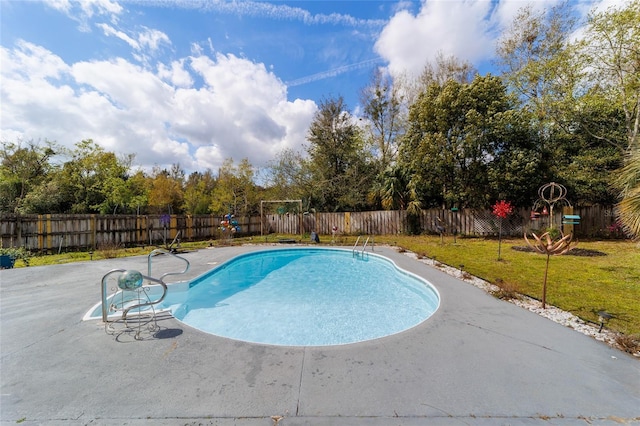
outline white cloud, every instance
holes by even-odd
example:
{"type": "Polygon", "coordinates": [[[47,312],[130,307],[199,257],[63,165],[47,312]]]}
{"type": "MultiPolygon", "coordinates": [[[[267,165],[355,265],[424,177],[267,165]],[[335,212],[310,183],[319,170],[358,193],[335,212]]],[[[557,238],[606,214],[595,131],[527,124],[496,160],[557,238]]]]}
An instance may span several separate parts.
{"type": "Polygon", "coordinates": [[[2,74],[21,80],[25,80],[30,77],[35,78],[43,78],[50,77],[59,78],[63,73],[68,72],[69,68],[61,58],[44,48],[20,39],[17,43],[17,48],[12,51],[2,48],[2,54],[0,63],[2,64],[2,74]]]}
{"type": "Polygon", "coordinates": [[[141,62],[146,63],[148,59],[146,53],[153,54],[157,52],[162,44],[171,45],[171,42],[168,36],[164,33],[158,30],[143,27],[143,30],[137,33],[130,35],[107,24],[103,23],[97,23],[96,26],[102,30],[106,36],[114,36],[124,41],[137,52],[145,52],[145,54],[134,54],[134,57],[141,62]]]}
{"type": "Polygon", "coordinates": [[[120,58],[103,61],[81,61],[69,64],[45,48],[21,41],[12,49],[1,47],[1,107],[0,140],[49,139],[70,147],[81,140],[91,138],[108,150],[119,154],[136,153],[136,163],[148,170],[153,166],[169,167],[173,163],[179,163],[188,171],[219,167],[224,159],[231,157],[238,161],[246,157],[256,167],[263,167],[283,148],[297,149],[304,143],[307,129],[317,108],[313,101],[303,100],[287,101],[286,85],[263,65],[233,55],[197,56],[157,64],[157,72],[120,58]],[[205,83],[200,87],[194,87],[195,77],[205,83]]]}
{"type": "Polygon", "coordinates": [[[355,63],[346,65],[326,71],[321,72],[300,78],[287,82],[287,87],[293,87],[310,83],[316,81],[334,77],[341,74],[359,69],[369,68],[375,64],[382,61],[380,58],[375,58],[355,63]]]}
{"type": "Polygon", "coordinates": [[[521,9],[527,6],[531,7],[534,12],[540,13],[553,7],[560,4],[563,0],[542,0],[523,2],[524,1],[502,0],[497,5],[496,11],[495,13],[497,22],[500,30],[508,28],[519,13],[521,9]]]}
{"type": "Polygon", "coordinates": [[[469,0],[467,1],[430,1],[424,2],[418,14],[414,16],[408,10],[402,10],[395,14],[382,31],[375,45],[375,50],[389,62],[389,69],[395,75],[405,72],[417,76],[422,70],[426,62],[433,60],[439,51],[471,62],[475,62],[490,57],[494,51],[493,38],[492,3],[485,0],[469,0]]]}
{"type": "Polygon", "coordinates": [[[110,36],[114,36],[124,41],[136,50],[140,50],[140,45],[137,41],[121,31],[117,30],[111,26],[103,23],[99,23],[95,25],[102,29],[105,35],[110,36]]]}
{"type": "Polygon", "coordinates": [[[212,146],[216,147],[198,150],[198,158],[203,167],[219,160],[220,155],[238,160],[247,157],[255,166],[264,166],[277,152],[286,147],[297,149],[304,143],[308,126],[317,108],[313,101],[297,100],[289,103],[286,98],[286,86],[264,66],[230,54],[226,55],[217,53],[214,58],[200,56],[191,58],[191,66],[205,82],[205,86],[198,90],[180,90],[176,98],[178,106],[175,110],[183,112],[175,121],[175,130],[190,137],[195,145],[212,146]]]}
{"type": "Polygon", "coordinates": [[[89,20],[95,16],[105,15],[110,17],[110,21],[113,23],[117,22],[119,16],[123,11],[122,6],[117,2],[109,0],[83,0],[79,1],[63,0],[47,0],[44,4],[67,15],[71,19],[75,21],[79,24],[79,30],[83,32],[91,32],[89,20]]]}
{"type": "Polygon", "coordinates": [[[158,30],[145,27],[143,31],[138,34],[138,40],[141,47],[145,47],[145,46],[153,52],[158,50],[161,44],[165,44],[170,45],[171,43],[169,37],[164,33],[158,30]]]}
{"type": "MultiPolygon", "coordinates": [[[[422,71],[426,63],[434,60],[438,52],[477,64],[492,59],[495,54],[496,41],[503,30],[509,27],[521,8],[531,6],[534,11],[541,12],[561,3],[561,0],[538,0],[534,1],[504,0],[491,1],[483,0],[429,0],[423,2],[419,12],[414,15],[409,10],[401,9],[393,16],[381,32],[374,48],[389,64],[388,69],[394,75],[405,73],[416,76],[422,71]]],[[[620,0],[576,0],[572,5],[581,17],[590,9],[594,7],[600,9],[620,0]]]]}
{"type": "Polygon", "coordinates": [[[178,61],[173,61],[170,66],[168,66],[162,63],[158,64],[158,76],[162,79],[177,87],[184,88],[192,87],[193,80],[190,74],[184,67],[185,60],[183,59],[178,61]]]}
{"type": "MultiPolygon", "coordinates": [[[[283,20],[294,20],[302,22],[307,25],[331,24],[358,27],[378,27],[384,24],[384,21],[371,19],[359,19],[349,15],[337,13],[325,14],[313,14],[306,10],[298,7],[294,7],[282,4],[275,4],[259,1],[210,1],[199,4],[203,10],[214,10],[220,13],[225,13],[244,16],[257,16],[283,20]]],[[[175,5],[189,8],[198,7],[194,2],[188,1],[175,1],[169,2],[175,5]]]]}

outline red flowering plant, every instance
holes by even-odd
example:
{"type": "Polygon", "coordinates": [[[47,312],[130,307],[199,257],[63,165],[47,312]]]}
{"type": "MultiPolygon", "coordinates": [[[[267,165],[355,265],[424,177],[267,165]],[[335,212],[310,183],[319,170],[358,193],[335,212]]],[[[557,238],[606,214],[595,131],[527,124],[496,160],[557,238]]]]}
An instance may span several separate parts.
{"type": "Polygon", "coordinates": [[[498,260],[501,260],[501,238],[502,224],[502,220],[508,217],[512,213],[514,208],[512,204],[508,201],[502,200],[498,200],[492,207],[492,213],[499,218],[499,241],[498,256],[498,260]]]}

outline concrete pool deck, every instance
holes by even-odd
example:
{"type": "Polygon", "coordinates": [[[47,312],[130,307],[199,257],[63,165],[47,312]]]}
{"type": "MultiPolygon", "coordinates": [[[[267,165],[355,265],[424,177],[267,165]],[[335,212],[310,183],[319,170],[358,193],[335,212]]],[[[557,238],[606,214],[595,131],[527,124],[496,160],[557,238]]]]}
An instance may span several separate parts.
{"type": "MultiPolygon", "coordinates": [[[[101,425],[371,425],[511,425],[640,424],[640,361],[605,344],[507,302],[496,299],[477,288],[389,248],[375,246],[375,252],[391,258],[397,265],[430,281],[441,294],[441,307],[431,318],[413,329],[380,339],[344,346],[316,347],[282,347],[246,343],[205,334],[162,314],[159,323],[162,331],[139,342],[126,335],[108,335],[99,321],[82,321],[83,316],[100,298],[100,278],[112,268],[147,270],[147,256],[0,271],[0,417],[2,424],[101,425]]],[[[187,280],[238,254],[272,247],[246,246],[198,250],[182,255],[192,263],[187,280]]]]}

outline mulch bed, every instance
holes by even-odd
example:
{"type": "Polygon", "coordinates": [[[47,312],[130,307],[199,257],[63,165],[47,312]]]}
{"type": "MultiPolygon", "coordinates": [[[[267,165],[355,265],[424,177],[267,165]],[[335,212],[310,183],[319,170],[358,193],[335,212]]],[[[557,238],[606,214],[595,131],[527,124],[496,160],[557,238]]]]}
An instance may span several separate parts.
{"type": "MultiPolygon", "coordinates": [[[[564,255],[580,256],[585,257],[594,257],[607,256],[607,254],[603,252],[595,250],[586,249],[578,248],[573,248],[568,252],[564,255]]],[[[535,252],[535,250],[528,246],[513,246],[510,248],[516,251],[527,252],[535,252]]]]}

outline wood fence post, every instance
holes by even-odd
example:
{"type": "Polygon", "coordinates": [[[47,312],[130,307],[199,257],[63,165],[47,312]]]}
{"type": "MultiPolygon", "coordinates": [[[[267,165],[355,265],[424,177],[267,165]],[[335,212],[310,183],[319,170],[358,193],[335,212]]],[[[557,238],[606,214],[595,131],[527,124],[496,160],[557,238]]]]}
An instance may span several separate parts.
{"type": "Polygon", "coordinates": [[[38,215],[37,225],[36,227],[37,233],[38,247],[39,251],[43,251],[44,249],[44,245],[43,224],[43,215],[38,215]]]}
{"type": "Polygon", "coordinates": [[[172,215],[170,216],[169,235],[169,239],[173,240],[177,234],[177,215],[172,215]]]}
{"type": "Polygon", "coordinates": [[[350,234],[351,232],[351,213],[349,212],[345,212],[344,217],[344,234],[350,234]]]}
{"type": "Polygon", "coordinates": [[[47,214],[46,217],[46,245],[47,249],[51,249],[53,246],[52,224],[51,219],[51,214],[47,214]]]}
{"type": "Polygon", "coordinates": [[[96,249],[97,224],[97,218],[95,214],[93,214],[92,213],[90,222],[91,240],[91,246],[90,248],[95,251],[96,249]]]}

